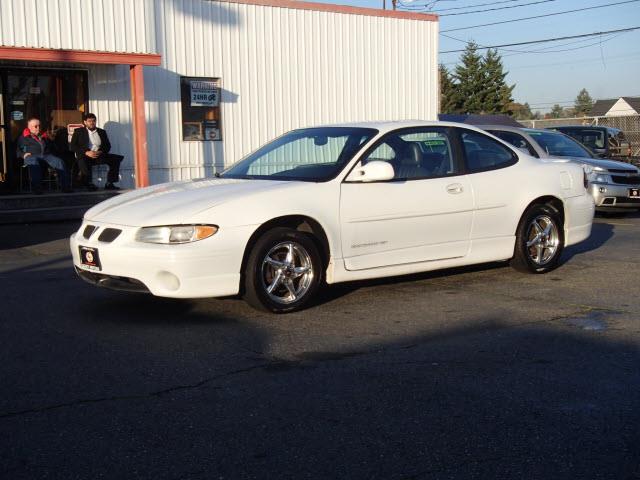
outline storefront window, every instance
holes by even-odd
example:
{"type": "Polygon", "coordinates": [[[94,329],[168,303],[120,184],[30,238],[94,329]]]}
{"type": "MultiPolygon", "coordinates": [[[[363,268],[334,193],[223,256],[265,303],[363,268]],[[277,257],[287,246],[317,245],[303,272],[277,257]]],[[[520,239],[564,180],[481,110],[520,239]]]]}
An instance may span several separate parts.
{"type": "Polygon", "coordinates": [[[87,72],[74,70],[26,70],[8,70],[7,75],[6,100],[8,105],[4,106],[9,113],[9,121],[12,140],[20,135],[30,117],[38,117],[43,125],[43,131],[48,131],[53,137],[59,129],[66,129],[67,124],[82,123],[82,114],[86,112],[87,96],[87,72]]]}
{"type": "Polygon", "coordinates": [[[0,178],[8,178],[14,185],[17,181],[19,169],[22,163],[15,155],[16,141],[26,127],[29,118],[36,117],[40,119],[43,133],[47,133],[56,145],[56,154],[64,160],[68,166],[73,165],[73,154],[68,149],[68,124],[82,124],[82,115],[87,112],[88,100],[88,74],[86,70],[61,69],[47,69],[7,67],[0,69],[0,129],[0,178]]]}
{"type": "Polygon", "coordinates": [[[220,109],[221,79],[208,77],[181,77],[182,128],[184,141],[221,141],[221,114],[220,109]]]}

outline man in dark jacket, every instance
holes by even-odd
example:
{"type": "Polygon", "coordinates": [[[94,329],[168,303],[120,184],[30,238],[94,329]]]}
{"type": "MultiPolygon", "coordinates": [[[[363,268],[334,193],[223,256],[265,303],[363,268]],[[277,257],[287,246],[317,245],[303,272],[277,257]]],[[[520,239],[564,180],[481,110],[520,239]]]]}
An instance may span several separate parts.
{"type": "Polygon", "coordinates": [[[110,153],[111,146],[106,131],[96,127],[96,116],[91,113],[83,115],[83,123],[85,127],[74,130],[70,144],[70,149],[76,154],[82,184],[86,186],[89,190],[94,190],[97,188],[92,182],[92,176],[91,169],[92,165],[106,164],[109,168],[107,176],[107,181],[105,185],[105,190],[120,190],[115,184],[119,181],[119,169],[123,156],[110,153]]]}
{"type": "Polygon", "coordinates": [[[70,192],[71,190],[69,179],[64,163],[61,159],[51,153],[52,144],[46,134],[40,134],[41,124],[39,118],[31,117],[27,123],[27,127],[17,141],[17,156],[22,159],[25,167],[29,169],[32,193],[42,194],[42,169],[48,166],[56,170],[61,187],[64,192],[70,192]]]}

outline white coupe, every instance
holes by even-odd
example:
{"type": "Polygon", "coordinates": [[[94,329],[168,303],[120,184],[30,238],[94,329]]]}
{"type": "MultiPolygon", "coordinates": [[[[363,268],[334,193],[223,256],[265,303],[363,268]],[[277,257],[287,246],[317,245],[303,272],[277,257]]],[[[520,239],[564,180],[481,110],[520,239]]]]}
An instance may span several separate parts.
{"type": "Polygon", "coordinates": [[[563,247],[582,241],[590,235],[595,202],[587,191],[584,171],[574,163],[536,159],[477,128],[454,123],[410,121],[400,122],[349,124],[294,130],[267,144],[214,178],[163,184],[121,194],[91,208],[69,243],[78,276],[96,285],[175,298],[217,297],[241,294],[252,306],[278,313],[298,310],[309,303],[322,285],[505,260],[521,270],[542,274],[558,266],[563,247]]]}

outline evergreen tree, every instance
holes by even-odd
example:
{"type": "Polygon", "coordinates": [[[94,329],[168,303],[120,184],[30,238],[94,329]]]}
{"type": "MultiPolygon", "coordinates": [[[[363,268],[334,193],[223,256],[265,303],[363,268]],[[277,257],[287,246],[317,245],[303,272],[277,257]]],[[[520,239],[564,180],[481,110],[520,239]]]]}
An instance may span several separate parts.
{"type": "Polygon", "coordinates": [[[558,104],[554,104],[549,114],[550,118],[559,118],[563,117],[564,113],[564,109],[558,104]]]}
{"type": "Polygon", "coordinates": [[[439,66],[440,98],[440,113],[450,114],[459,112],[459,103],[456,86],[452,81],[450,73],[444,65],[440,64],[439,66]]]}
{"type": "Polygon", "coordinates": [[[457,97],[460,99],[459,106],[460,113],[482,113],[484,106],[485,77],[484,73],[482,57],[477,53],[477,45],[473,42],[469,42],[466,47],[461,59],[461,64],[456,66],[452,78],[456,84],[457,97]]]}
{"type": "Polygon", "coordinates": [[[501,58],[497,51],[489,48],[482,62],[484,81],[483,104],[482,109],[483,113],[492,114],[512,114],[509,108],[513,101],[511,94],[516,85],[508,86],[505,80],[508,72],[504,72],[501,58]]]}
{"type": "Polygon", "coordinates": [[[591,111],[593,107],[594,101],[585,88],[583,88],[579,93],[576,98],[574,104],[574,114],[577,116],[581,115],[584,116],[588,115],[591,111]]]}
{"type": "Polygon", "coordinates": [[[513,116],[517,120],[527,120],[533,118],[533,114],[530,107],[529,103],[521,104],[516,102],[512,102],[508,107],[509,111],[511,111],[513,116]]]}

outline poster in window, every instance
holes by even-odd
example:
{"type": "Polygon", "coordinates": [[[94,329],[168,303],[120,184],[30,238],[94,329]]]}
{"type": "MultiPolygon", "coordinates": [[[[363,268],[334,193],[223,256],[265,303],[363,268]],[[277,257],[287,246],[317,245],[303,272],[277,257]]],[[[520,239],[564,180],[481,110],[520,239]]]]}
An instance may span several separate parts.
{"type": "Polygon", "coordinates": [[[220,130],[218,126],[217,122],[205,122],[204,127],[204,140],[220,140],[220,130]]]}
{"type": "Polygon", "coordinates": [[[183,141],[222,141],[221,115],[221,79],[208,77],[181,77],[180,81],[182,120],[182,129],[183,141]]]}
{"type": "Polygon", "coordinates": [[[215,81],[191,80],[190,82],[191,104],[192,107],[219,107],[219,90],[215,81]]]}

